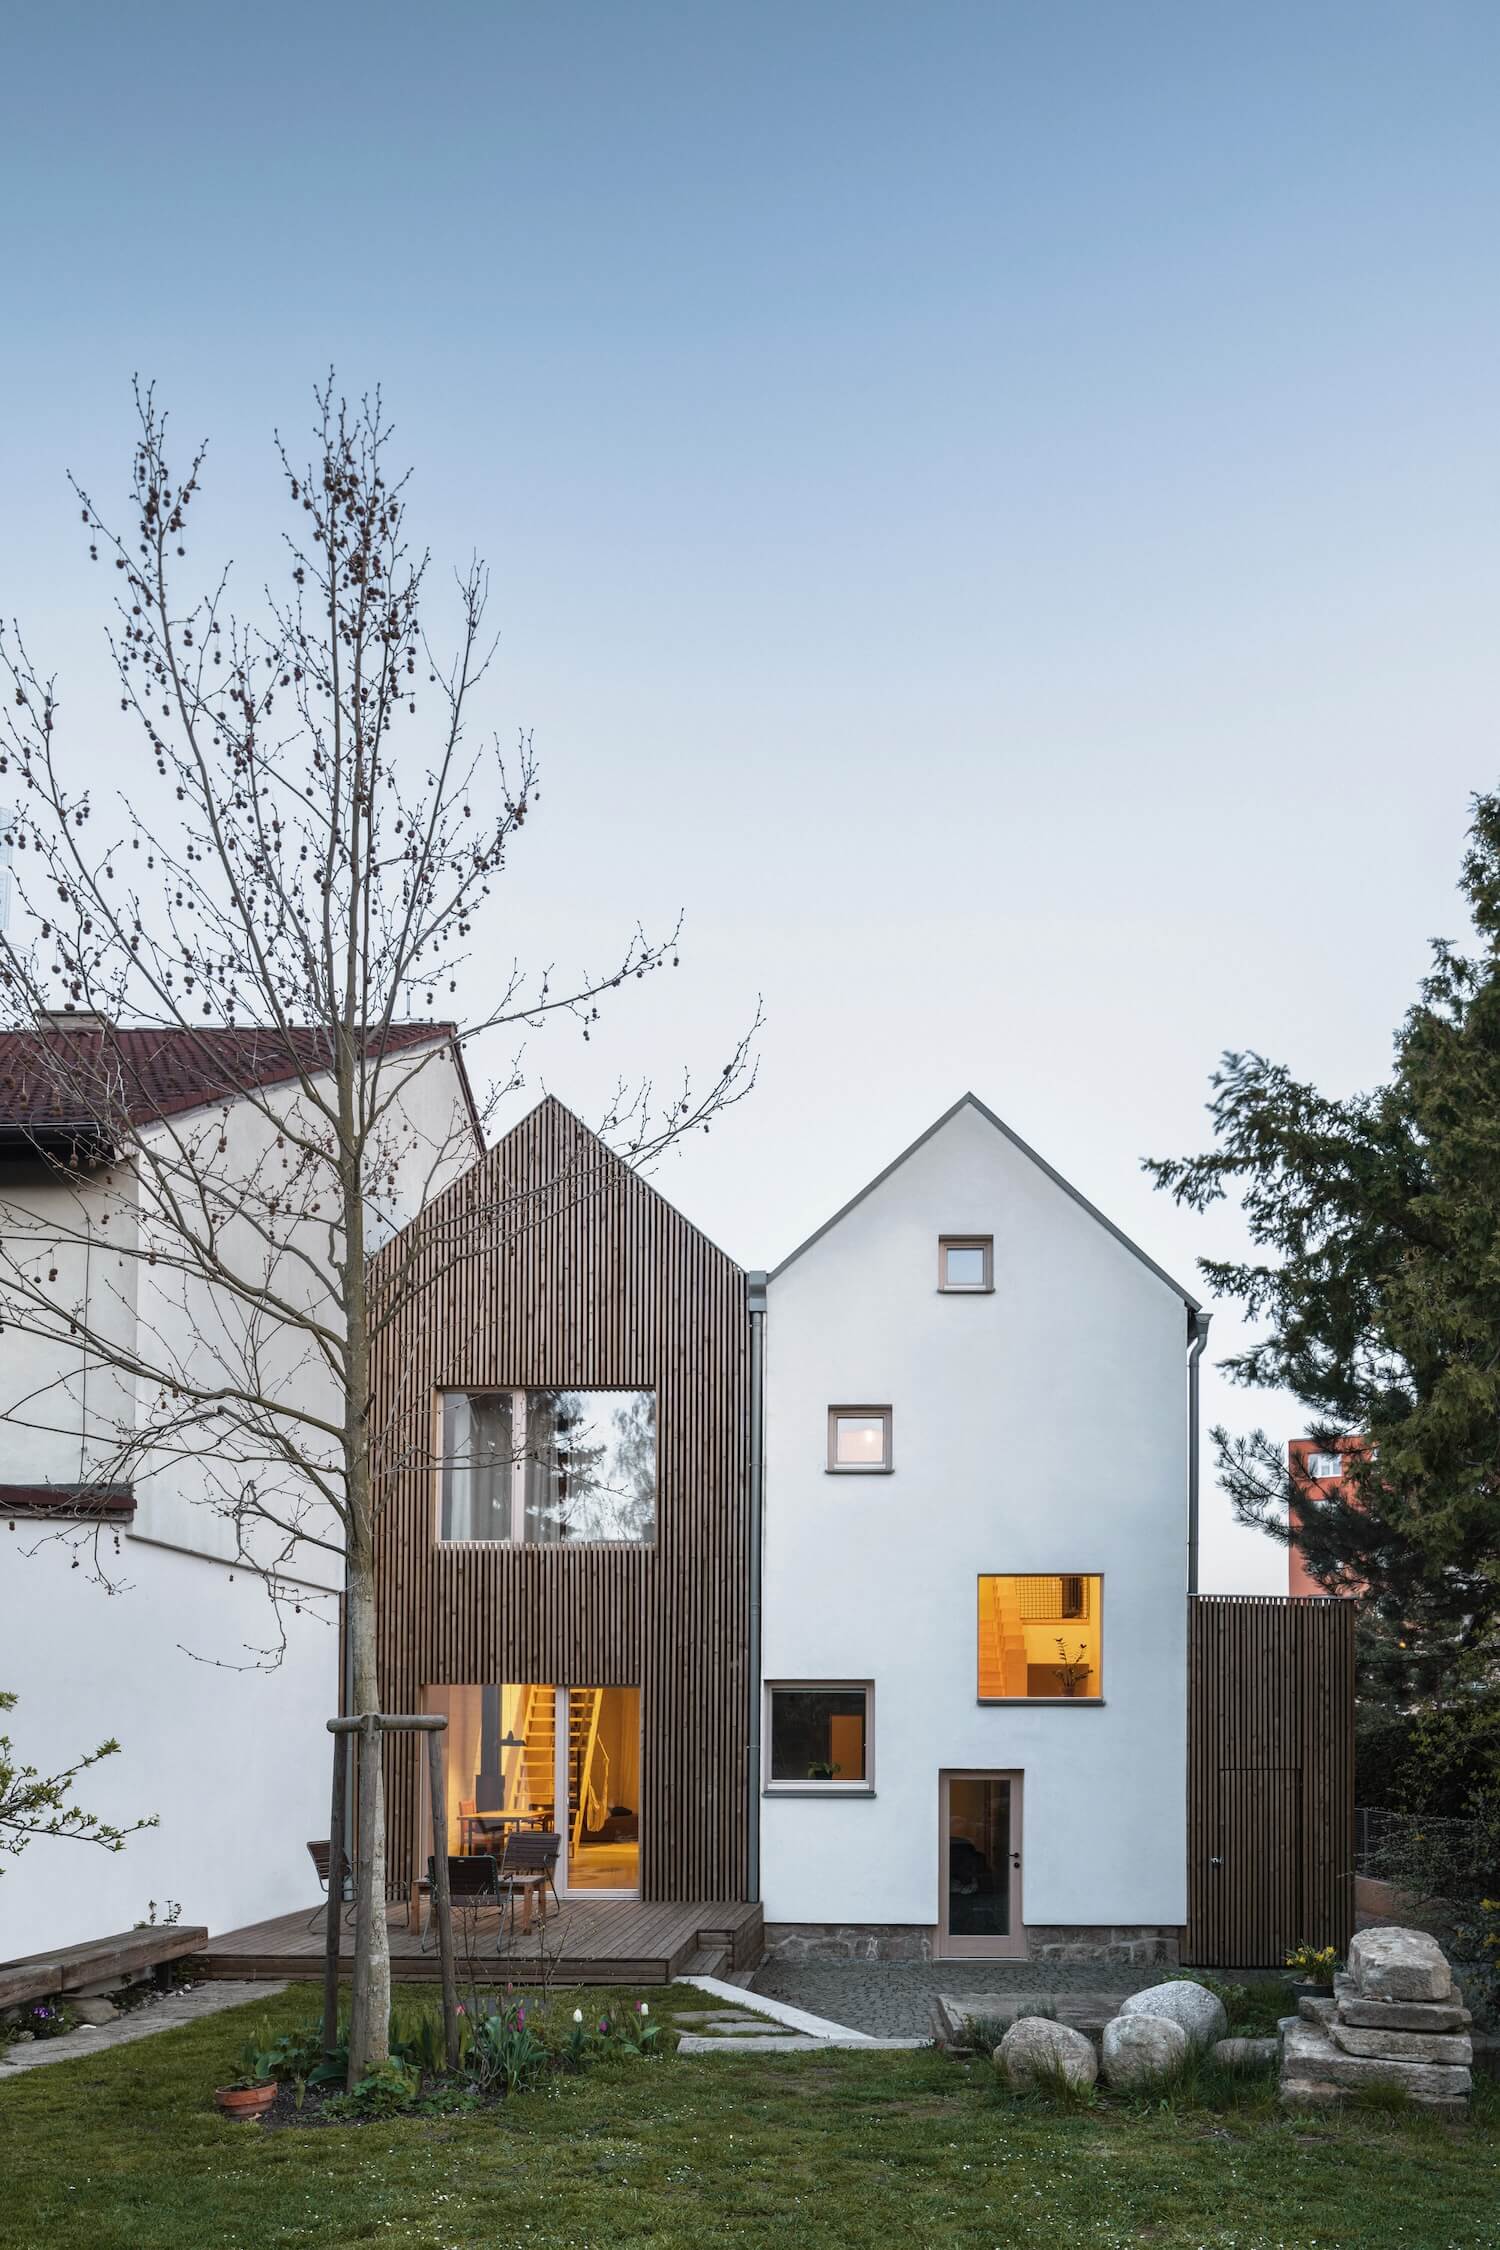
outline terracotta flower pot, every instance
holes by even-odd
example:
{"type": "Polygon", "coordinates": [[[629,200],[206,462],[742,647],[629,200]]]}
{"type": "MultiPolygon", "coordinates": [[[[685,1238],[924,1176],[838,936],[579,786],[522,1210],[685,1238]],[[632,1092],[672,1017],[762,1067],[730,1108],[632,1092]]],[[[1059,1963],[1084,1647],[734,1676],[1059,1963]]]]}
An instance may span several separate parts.
{"type": "Polygon", "coordinates": [[[229,2118],[236,2120],[256,2119],[264,2116],[273,2104],[278,2089],[273,2081],[262,2085],[246,2088],[222,2088],[215,2091],[214,2100],[218,2109],[229,2118]]]}

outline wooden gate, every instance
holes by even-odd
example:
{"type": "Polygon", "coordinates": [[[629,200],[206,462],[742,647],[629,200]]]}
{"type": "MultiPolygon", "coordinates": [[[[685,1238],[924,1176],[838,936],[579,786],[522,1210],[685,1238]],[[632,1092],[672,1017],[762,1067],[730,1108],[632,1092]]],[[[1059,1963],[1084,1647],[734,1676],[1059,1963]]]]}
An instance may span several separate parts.
{"type": "Polygon", "coordinates": [[[1216,1967],[1280,1967],[1287,1951],[1301,1941],[1346,1950],[1354,1926],[1354,1603],[1334,1598],[1200,1596],[1189,1602],[1189,1915],[1183,1956],[1188,1963],[1216,1967]]]}

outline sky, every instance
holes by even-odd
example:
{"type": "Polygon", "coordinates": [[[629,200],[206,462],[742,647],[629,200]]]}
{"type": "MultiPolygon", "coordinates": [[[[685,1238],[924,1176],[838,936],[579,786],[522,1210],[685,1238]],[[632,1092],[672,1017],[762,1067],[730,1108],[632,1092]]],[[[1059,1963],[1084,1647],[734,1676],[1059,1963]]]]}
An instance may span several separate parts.
{"type": "MultiPolygon", "coordinates": [[[[502,642],[482,716],[504,739],[531,728],[544,783],[464,1000],[482,1009],[489,959],[600,966],[634,924],[686,919],[681,968],[619,998],[590,1045],[555,1030],[527,1048],[527,1082],[595,1115],[615,1074],[715,1073],[761,998],[766,1018],[754,1095],[656,1174],[663,1191],[746,1265],[772,1265],[970,1088],[1178,1277],[1240,1243],[1233,1212],[1194,1219],[1151,1189],[1140,1159],[1204,1146],[1207,1077],[1222,1048],[1255,1046],[1337,1094],[1375,1082],[1436,935],[1463,934],[1455,883],[1471,794],[1496,783],[1500,15],[1488,0],[1128,4],[1115,0],[847,0],[284,6],[240,10],[55,3],[11,12],[0,111],[8,344],[0,374],[1,603],[63,686],[67,753],[102,791],[134,755],[103,664],[104,587],[89,570],[69,470],[109,509],[127,488],[133,373],[155,381],[181,439],[212,440],[199,533],[251,611],[284,521],[270,438],[306,443],[314,382],[332,364],[351,394],[380,383],[438,575],[483,553],[502,642]]],[[[1286,1558],[1205,1495],[1204,1588],[1280,1591],[1286,1558]]],[[[1209,1369],[1204,1420],[1296,1433],[1296,1402],[1234,1391],[1209,1369]]],[[[1209,1361],[1239,1333],[1218,1307],[1209,1361]]]]}

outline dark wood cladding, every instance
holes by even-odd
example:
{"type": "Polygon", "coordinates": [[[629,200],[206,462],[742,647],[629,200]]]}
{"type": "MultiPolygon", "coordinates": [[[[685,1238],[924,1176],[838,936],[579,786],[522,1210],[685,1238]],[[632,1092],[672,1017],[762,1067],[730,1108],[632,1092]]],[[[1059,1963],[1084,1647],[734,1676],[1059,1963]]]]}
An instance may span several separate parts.
{"type": "MultiPolygon", "coordinates": [[[[404,1306],[378,1341],[372,1373],[372,1454],[378,1510],[377,1561],[381,1682],[386,1709],[417,1709],[428,1685],[507,1682],[581,1686],[639,1685],[642,1695],[641,1896],[677,1901],[745,1897],[748,1706],[748,1322],[744,1273],[555,1101],[546,1100],[375,1260],[376,1289],[402,1287],[404,1306]],[[440,1546],[435,1538],[435,1399],[440,1389],[513,1387],[653,1389],[657,1403],[657,1516],[654,1546],[440,1546]]],[[[387,1763],[391,1893],[405,1890],[418,1835],[416,1757],[399,1745],[387,1763]]]]}
{"type": "Polygon", "coordinates": [[[1189,1603],[1189,1915],[1184,1958],[1201,1966],[1280,1967],[1291,1947],[1303,1942],[1346,1950],[1354,1928],[1354,1603],[1336,1598],[1205,1597],[1189,1603]]]}

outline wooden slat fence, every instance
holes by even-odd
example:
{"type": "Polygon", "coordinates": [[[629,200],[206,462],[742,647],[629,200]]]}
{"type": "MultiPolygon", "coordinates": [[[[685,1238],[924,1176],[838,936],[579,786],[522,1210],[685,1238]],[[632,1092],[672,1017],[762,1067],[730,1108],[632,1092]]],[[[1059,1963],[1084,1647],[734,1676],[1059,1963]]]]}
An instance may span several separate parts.
{"type": "Polygon", "coordinates": [[[1192,1964],[1215,1967],[1280,1966],[1288,1950],[1302,1942],[1346,1949],[1354,1927],[1354,1604],[1340,1599],[1202,1596],[1189,1602],[1189,1916],[1183,1957],[1192,1964]]]}

